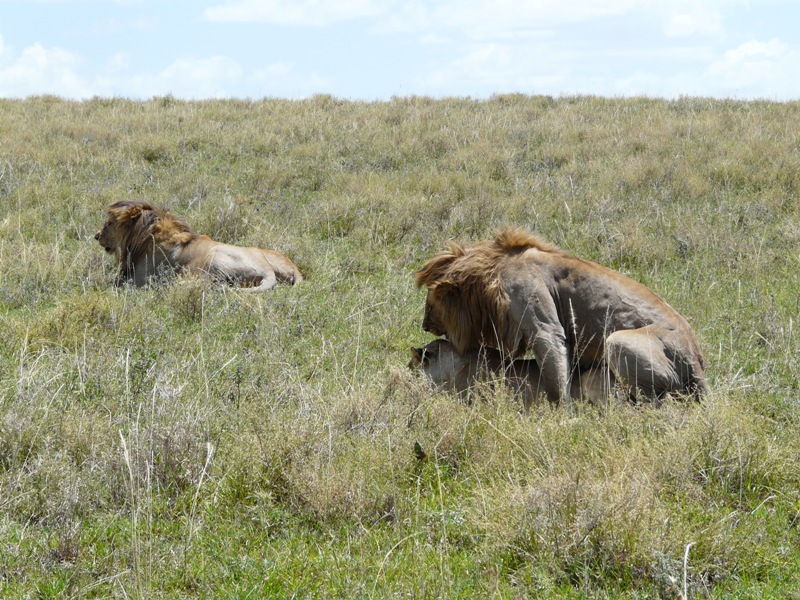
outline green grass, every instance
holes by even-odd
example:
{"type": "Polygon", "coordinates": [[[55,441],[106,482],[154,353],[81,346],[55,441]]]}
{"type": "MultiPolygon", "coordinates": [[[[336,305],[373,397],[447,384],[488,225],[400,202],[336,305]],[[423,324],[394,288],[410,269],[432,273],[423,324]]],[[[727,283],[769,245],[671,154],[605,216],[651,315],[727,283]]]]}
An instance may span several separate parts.
{"type": "Polygon", "coordinates": [[[145,102],[98,98],[77,104],[46,96],[0,103],[0,596],[42,598],[317,597],[680,598],[685,589],[692,598],[792,598],[800,587],[800,344],[795,330],[800,300],[800,104],[683,98],[676,101],[511,95],[486,100],[407,98],[365,104],[334,99],[182,102],[168,96],[145,102]],[[408,349],[431,339],[420,327],[425,293],[413,285],[413,272],[449,239],[479,240],[504,223],[525,226],[578,255],[611,266],[647,284],[687,317],[703,345],[712,394],[700,404],[668,400],[663,407],[618,405],[607,410],[538,408],[526,417],[505,391],[485,389],[471,405],[432,391],[407,371],[408,349]],[[270,247],[290,255],[307,277],[302,285],[257,296],[190,279],[152,289],[114,288],[114,266],[93,238],[108,204],[126,198],[148,199],[183,216],[194,229],[225,242],[270,247]]]}

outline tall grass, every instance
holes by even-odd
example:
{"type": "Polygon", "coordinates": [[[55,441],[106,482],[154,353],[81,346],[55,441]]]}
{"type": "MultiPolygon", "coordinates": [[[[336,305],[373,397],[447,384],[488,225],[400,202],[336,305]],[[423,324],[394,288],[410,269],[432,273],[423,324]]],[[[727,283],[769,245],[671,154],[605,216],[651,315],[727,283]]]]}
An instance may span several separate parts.
{"type": "Polygon", "coordinates": [[[484,100],[410,97],[363,104],[320,95],[307,100],[182,102],[168,96],[144,102],[100,98],[78,103],[47,97],[0,101],[0,593],[10,597],[627,597],[794,597],[798,589],[800,494],[800,350],[795,330],[800,296],[800,104],[685,98],[674,100],[508,96],[484,100]],[[607,264],[649,285],[688,318],[704,349],[712,394],[699,404],[579,406],[572,412],[539,406],[528,417],[503,389],[483,388],[470,405],[432,390],[406,370],[408,348],[430,339],[420,328],[424,293],[413,286],[413,272],[448,239],[481,240],[503,223],[529,227],[575,254],[607,264]],[[256,296],[190,279],[148,289],[114,288],[114,264],[92,238],[109,203],[125,198],[144,198],[182,215],[194,229],[226,242],[274,248],[292,257],[307,277],[303,284],[256,296]]]}

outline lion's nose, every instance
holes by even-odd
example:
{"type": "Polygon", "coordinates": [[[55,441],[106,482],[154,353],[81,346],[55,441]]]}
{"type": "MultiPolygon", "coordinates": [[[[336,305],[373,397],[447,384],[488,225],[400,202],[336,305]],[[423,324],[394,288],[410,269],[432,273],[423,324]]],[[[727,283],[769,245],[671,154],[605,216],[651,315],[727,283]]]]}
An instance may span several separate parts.
{"type": "Polygon", "coordinates": [[[94,234],[94,239],[98,241],[99,241],[100,236],[101,232],[96,232],[98,233],[94,234]]]}

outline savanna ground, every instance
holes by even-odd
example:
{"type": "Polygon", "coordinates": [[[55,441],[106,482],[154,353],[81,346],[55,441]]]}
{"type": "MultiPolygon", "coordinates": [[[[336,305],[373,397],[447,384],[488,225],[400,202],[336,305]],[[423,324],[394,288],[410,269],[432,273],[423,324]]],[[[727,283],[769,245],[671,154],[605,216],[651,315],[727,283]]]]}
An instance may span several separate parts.
{"type": "Polygon", "coordinates": [[[70,103],[48,96],[0,104],[0,596],[40,598],[315,597],[572,598],[800,597],[800,343],[793,327],[800,303],[800,103],[502,96],[487,100],[411,98],[365,104],[319,96],[306,100],[181,102],[167,96],[142,103],[113,98],[70,103]],[[448,239],[479,240],[504,223],[530,227],[551,242],[643,281],[688,318],[704,348],[712,394],[700,403],[671,399],[662,406],[613,404],[605,410],[538,407],[527,417],[504,389],[486,388],[469,404],[430,389],[406,370],[409,347],[432,339],[420,327],[425,290],[415,290],[412,273],[448,239]],[[147,199],[183,216],[195,230],[229,243],[274,248],[292,257],[307,277],[305,283],[258,296],[189,279],[144,290],[114,286],[115,265],[93,239],[109,203],[123,199],[147,199]]]}

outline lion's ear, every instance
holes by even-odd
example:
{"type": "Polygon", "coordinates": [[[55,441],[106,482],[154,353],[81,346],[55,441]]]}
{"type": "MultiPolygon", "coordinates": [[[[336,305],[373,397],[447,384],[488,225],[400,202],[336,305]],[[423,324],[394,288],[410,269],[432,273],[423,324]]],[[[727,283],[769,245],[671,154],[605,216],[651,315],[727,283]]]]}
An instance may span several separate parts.
{"type": "Polygon", "coordinates": [[[423,363],[424,350],[421,348],[415,348],[411,347],[410,350],[411,358],[408,364],[408,368],[412,369],[416,369],[420,367],[423,363]]]}
{"type": "Polygon", "coordinates": [[[159,217],[155,212],[151,211],[146,211],[141,211],[137,216],[137,218],[141,217],[141,222],[140,227],[144,228],[148,228],[160,221],[159,217]]]}
{"type": "Polygon", "coordinates": [[[428,288],[431,293],[437,298],[445,301],[460,296],[460,289],[459,285],[449,278],[440,280],[428,288]]]}
{"type": "Polygon", "coordinates": [[[143,210],[141,206],[136,206],[128,209],[124,217],[128,220],[136,220],[142,216],[143,210]]]}

